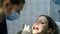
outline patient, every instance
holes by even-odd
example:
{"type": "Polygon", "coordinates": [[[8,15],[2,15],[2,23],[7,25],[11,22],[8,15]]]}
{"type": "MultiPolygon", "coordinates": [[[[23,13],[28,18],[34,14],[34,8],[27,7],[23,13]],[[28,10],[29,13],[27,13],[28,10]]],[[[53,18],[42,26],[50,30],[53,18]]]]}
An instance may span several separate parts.
{"type": "Polygon", "coordinates": [[[52,19],[51,17],[44,15],[42,15],[38,17],[36,21],[32,27],[32,34],[58,34],[58,28],[56,24],[52,19]]]}
{"type": "MultiPolygon", "coordinates": [[[[58,34],[58,28],[55,22],[53,21],[51,17],[44,15],[40,15],[36,20],[32,27],[32,32],[29,33],[36,34],[58,34]]],[[[20,34],[25,33],[23,31],[24,29],[20,32],[17,33],[20,34]]],[[[30,30],[27,30],[27,34],[28,32],[30,30]]]]}

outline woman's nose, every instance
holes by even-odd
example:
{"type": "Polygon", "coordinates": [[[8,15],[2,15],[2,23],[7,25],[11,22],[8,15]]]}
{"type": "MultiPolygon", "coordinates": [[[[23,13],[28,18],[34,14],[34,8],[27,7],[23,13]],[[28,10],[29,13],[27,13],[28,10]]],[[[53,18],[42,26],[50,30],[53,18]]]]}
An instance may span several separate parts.
{"type": "Polygon", "coordinates": [[[39,25],[38,21],[36,24],[37,25],[39,25]]]}

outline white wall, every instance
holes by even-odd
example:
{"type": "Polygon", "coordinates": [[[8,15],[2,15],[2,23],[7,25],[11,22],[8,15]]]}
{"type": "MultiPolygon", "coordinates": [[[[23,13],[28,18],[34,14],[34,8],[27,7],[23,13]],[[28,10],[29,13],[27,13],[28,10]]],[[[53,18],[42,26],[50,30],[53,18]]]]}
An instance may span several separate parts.
{"type": "MultiPolygon", "coordinates": [[[[50,0],[50,16],[56,21],[60,21],[60,19],[59,15],[58,10],[60,10],[60,5],[55,4],[53,0],[50,0]]],[[[60,22],[56,22],[59,28],[59,34],[60,32],[60,22]]]]}
{"type": "Polygon", "coordinates": [[[50,0],[50,16],[56,21],[60,21],[59,19],[60,19],[59,17],[58,10],[60,10],[60,5],[55,4],[53,0],[50,0]]]}

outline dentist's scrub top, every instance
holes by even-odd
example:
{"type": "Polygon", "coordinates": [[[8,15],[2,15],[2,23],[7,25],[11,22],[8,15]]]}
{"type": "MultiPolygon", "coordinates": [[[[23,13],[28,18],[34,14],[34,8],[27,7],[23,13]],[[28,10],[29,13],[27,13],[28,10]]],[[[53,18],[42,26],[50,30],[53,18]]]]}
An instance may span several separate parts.
{"type": "Polygon", "coordinates": [[[22,27],[23,23],[20,23],[20,15],[18,13],[14,12],[13,13],[11,16],[7,15],[6,14],[6,19],[8,31],[8,34],[15,34],[19,31],[21,31],[19,30],[23,28],[22,27]],[[10,18],[11,18],[11,19],[10,20],[10,18]]]}

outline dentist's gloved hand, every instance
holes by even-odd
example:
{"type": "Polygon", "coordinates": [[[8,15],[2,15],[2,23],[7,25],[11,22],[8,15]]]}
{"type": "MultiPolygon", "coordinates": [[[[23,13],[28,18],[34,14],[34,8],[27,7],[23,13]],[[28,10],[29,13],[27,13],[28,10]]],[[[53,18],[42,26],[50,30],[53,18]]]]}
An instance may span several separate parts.
{"type": "Polygon", "coordinates": [[[22,31],[22,34],[31,34],[30,27],[29,25],[24,25],[24,27],[22,31]]]}

